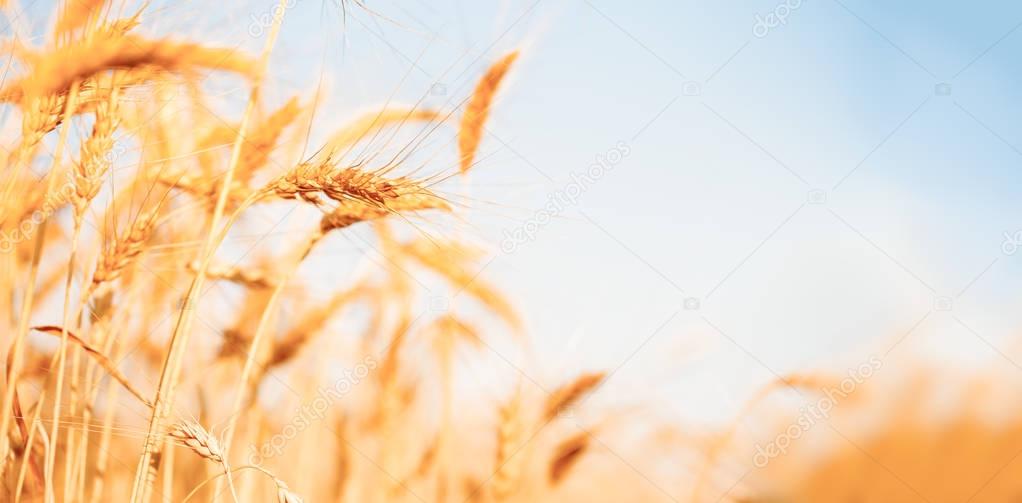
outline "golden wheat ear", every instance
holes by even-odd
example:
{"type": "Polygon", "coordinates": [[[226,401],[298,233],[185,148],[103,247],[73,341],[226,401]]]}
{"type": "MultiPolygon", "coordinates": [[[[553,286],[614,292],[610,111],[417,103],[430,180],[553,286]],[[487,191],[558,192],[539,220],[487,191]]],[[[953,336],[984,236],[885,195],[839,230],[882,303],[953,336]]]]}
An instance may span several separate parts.
{"type": "Polygon", "coordinates": [[[555,390],[549,396],[544,409],[544,418],[549,421],[566,410],[577,404],[587,395],[596,389],[603,381],[606,375],[604,372],[582,374],[571,382],[555,390]]]}
{"type": "Polygon", "coordinates": [[[460,153],[460,171],[465,174],[471,167],[480,143],[485,123],[489,115],[489,109],[504,78],[520,53],[516,50],[506,55],[491,66],[487,72],[478,83],[464,113],[460,126],[458,142],[460,153]]]}
{"type": "Polygon", "coordinates": [[[97,288],[101,285],[116,280],[126,268],[134,262],[143,251],[146,243],[152,234],[156,224],[157,211],[147,211],[138,216],[132,225],[128,233],[111,246],[105,250],[96,267],[93,277],[93,287],[97,288]]]}
{"type": "Polygon", "coordinates": [[[183,421],[174,425],[168,433],[169,436],[180,442],[199,456],[219,464],[222,464],[224,460],[224,454],[217,439],[197,423],[190,421],[183,421]]]}
{"type": "Polygon", "coordinates": [[[564,440],[556,446],[554,455],[550,462],[548,470],[548,481],[550,485],[555,486],[561,483],[566,477],[571,470],[588,450],[590,445],[590,436],[588,432],[582,431],[564,440]]]}

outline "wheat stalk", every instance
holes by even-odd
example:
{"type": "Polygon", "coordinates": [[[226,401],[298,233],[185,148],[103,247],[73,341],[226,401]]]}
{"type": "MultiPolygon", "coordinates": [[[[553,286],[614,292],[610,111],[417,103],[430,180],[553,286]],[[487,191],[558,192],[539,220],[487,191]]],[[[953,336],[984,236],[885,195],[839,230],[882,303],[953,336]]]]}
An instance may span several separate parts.
{"type": "Polygon", "coordinates": [[[190,308],[195,302],[205,279],[205,272],[215,248],[224,237],[217,235],[217,228],[226,206],[228,190],[240,160],[241,149],[250,117],[258,101],[263,77],[271,50],[276,41],[286,6],[286,0],[281,0],[274,15],[273,22],[258,64],[247,67],[247,71],[255,70],[253,85],[240,126],[238,137],[234,144],[231,158],[210,223],[210,228],[202,247],[202,262],[189,287],[184,306],[179,313],[161,373],[152,415],[143,449],[136,470],[131,499],[131,503],[148,502],[153,476],[159,465],[158,451],[161,445],[161,428],[163,420],[173,403],[184,350],[187,346],[192,318],[190,308]]]}

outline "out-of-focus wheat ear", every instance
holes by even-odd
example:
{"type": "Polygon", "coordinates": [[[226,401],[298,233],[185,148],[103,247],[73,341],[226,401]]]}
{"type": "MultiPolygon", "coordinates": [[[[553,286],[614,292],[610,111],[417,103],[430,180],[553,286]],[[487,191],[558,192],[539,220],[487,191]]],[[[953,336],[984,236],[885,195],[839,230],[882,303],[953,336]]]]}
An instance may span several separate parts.
{"type": "Polygon", "coordinates": [[[128,233],[120,237],[116,243],[105,250],[97,265],[92,282],[93,289],[117,279],[125,269],[135,261],[142,252],[155,227],[157,211],[148,211],[139,215],[133,223],[128,233]]]}
{"type": "Polygon", "coordinates": [[[555,390],[551,393],[546,402],[544,409],[544,419],[548,421],[553,419],[559,414],[575,405],[602,383],[606,375],[604,372],[584,373],[569,383],[555,390]]]}
{"type": "Polygon", "coordinates": [[[303,314],[299,319],[274,346],[273,350],[264,366],[266,371],[286,363],[296,356],[304,346],[318,334],[330,318],[340,315],[342,310],[351,303],[361,298],[367,297],[370,292],[368,286],[364,281],[352,287],[334,294],[328,302],[321,306],[314,308],[303,314]]]}
{"type": "Polygon", "coordinates": [[[494,63],[478,83],[463,115],[458,136],[458,142],[460,154],[460,173],[466,173],[472,166],[489,113],[489,109],[499,88],[501,83],[511,66],[519,55],[519,51],[513,51],[494,63]]]}
{"type": "Polygon", "coordinates": [[[154,40],[131,34],[125,34],[119,37],[92,37],[80,43],[60,47],[41,55],[34,61],[30,72],[23,78],[4,87],[0,95],[15,95],[20,92],[30,104],[33,98],[60,94],[67,90],[73,82],[85,80],[107,70],[116,69],[132,69],[146,66],[169,71],[214,70],[228,71],[251,77],[253,72],[259,65],[233,49],[208,47],[199,44],[162,39],[154,40]]]}
{"type": "Polygon", "coordinates": [[[60,13],[55,24],[54,31],[55,38],[59,38],[63,34],[71,32],[88,24],[93,18],[99,14],[107,0],[71,0],[64,3],[65,7],[60,13]]]}
{"type": "Polygon", "coordinates": [[[502,319],[520,334],[523,327],[522,321],[515,308],[500,292],[477,274],[470,271],[459,262],[465,262],[465,256],[460,250],[469,250],[458,243],[437,243],[424,240],[417,240],[402,246],[402,251],[425,267],[438,274],[461,291],[473,297],[502,319]]]}
{"type": "Polygon", "coordinates": [[[265,166],[280,137],[286,128],[295,121],[303,109],[297,97],[293,97],[287,102],[254,128],[250,134],[245,138],[235,179],[246,185],[255,173],[265,166]]]}
{"type": "MultiPolygon", "coordinates": [[[[276,282],[267,271],[246,269],[235,265],[210,264],[206,271],[206,277],[210,279],[228,281],[254,289],[264,289],[272,287],[276,282]]],[[[187,269],[194,274],[198,271],[200,264],[198,260],[193,260],[187,264],[187,269]]]]}
{"type": "Polygon", "coordinates": [[[588,450],[590,445],[590,437],[589,433],[585,431],[581,431],[558,444],[549,465],[548,472],[548,478],[549,484],[555,486],[562,482],[569,472],[577,463],[588,450]]]}
{"type": "Polygon", "coordinates": [[[512,399],[499,409],[499,421],[497,431],[497,443],[494,474],[491,483],[492,496],[495,501],[505,501],[513,494],[521,476],[521,456],[516,456],[521,446],[524,432],[522,414],[522,400],[520,390],[516,390],[512,399]]]}
{"type": "Polygon", "coordinates": [[[330,158],[339,152],[368,138],[372,138],[379,131],[389,126],[396,125],[402,125],[412,122],[431,122],[441,117],[440,111],[426,109],[386,108],[381,110],[364,114],[349,124],[339,129],[329,138],[320,151],[323,158],[330,158]]]}

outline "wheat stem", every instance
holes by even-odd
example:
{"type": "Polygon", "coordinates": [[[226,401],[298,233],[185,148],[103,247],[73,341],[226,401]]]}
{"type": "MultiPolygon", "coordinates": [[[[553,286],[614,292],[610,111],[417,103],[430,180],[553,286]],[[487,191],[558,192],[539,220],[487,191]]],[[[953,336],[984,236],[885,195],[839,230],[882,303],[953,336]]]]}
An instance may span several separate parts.
{"type": "Polygon", "coordinates": [[[209,231],[201,252],[202,262],[189,287],[185,302],[182,306],[171,337],[170,345],[161,373],[148,432],[136,470],[131,499],[131,503],[148,503],[152,482],[160,459],[153,455],[158,452],[162,442],[162,424],[173,404],[176,385],[180,371],[182,357],[188,344],[193,308],[204,281],[206,272],[217,244],[214,240],[216,230],[225,208],[234,173],[238,166],[248,123],[259,98],[262,82],[271,50],[276,40],[288,0],[280,0],[276,10],[271,28],[262,52],[248,102],[240,124],[239,130],[213,215],[211,219],[209,231]]]}

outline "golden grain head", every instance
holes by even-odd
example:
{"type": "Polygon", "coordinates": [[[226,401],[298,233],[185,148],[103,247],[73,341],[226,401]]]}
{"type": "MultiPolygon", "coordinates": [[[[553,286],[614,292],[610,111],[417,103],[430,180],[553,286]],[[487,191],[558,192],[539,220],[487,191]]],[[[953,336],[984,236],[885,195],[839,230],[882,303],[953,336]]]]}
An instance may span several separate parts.
{"type": "Polygon", "coordinates": [[[588,395],[600,386],[606,376],[602,371],[595,373],[586,373],[581,375],[569,383],[558,388],[551,393],[548,398],[544,410],[544,416],[548,421],[576,405],[588,395]]]}
{"type": "Polygon", "coordinates": [[[168,433],[168,435],[190,449],[193,452],[202,458],[207,459],[216,463],[223,463],[224,459],[224,454],[218,441],[199,424],[191,421],[184,421],[175,424],[168,433]]]}
{"type": "Polygon", "coordinates": [[[485,125],[489,115],[491,105],[501,84],[512,65],[518,57],[519,51],[513,51],[494,63],[476,85],[474,92],[465,109],[460,126],[458,144],[461,156],[460,163],[460,169],[462,173],[467,172],[472,166],[485,129],[485,125]]]}

